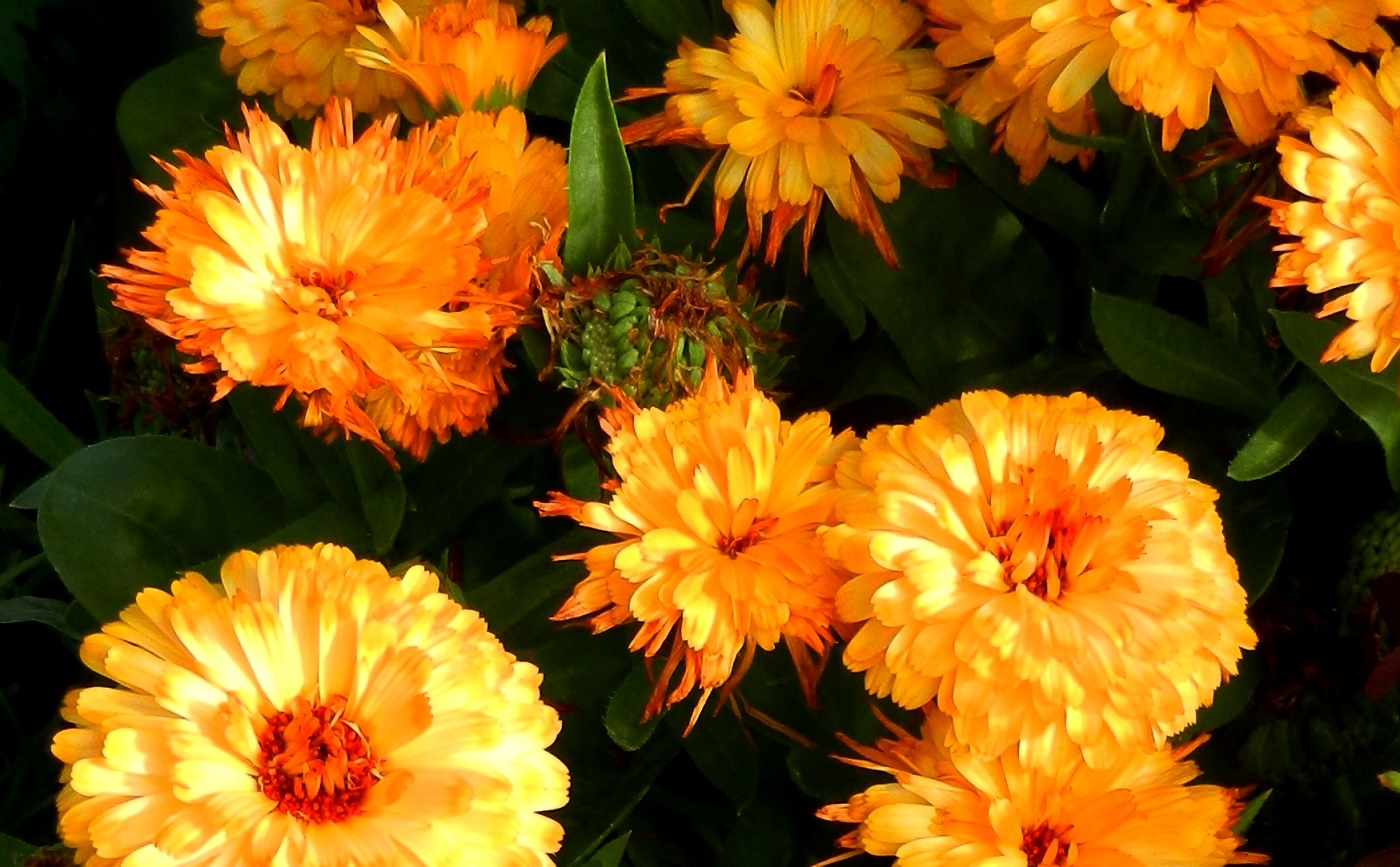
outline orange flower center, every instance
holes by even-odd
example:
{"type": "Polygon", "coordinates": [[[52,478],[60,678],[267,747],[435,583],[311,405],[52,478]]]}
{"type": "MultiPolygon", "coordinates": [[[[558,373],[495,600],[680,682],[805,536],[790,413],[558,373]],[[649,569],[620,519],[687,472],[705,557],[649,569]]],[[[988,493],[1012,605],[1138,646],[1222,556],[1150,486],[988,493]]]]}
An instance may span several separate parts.
{"type": "Polygon", "coordinates": [[[380,777],[379,764],[359,728],[344,717],[345,699],[337,696],[327,705],[314,704],[304,699],[296,699],[291,711],[278,712],[269,718],[267,727],[259,739],[261,749],[258,777],[259,790],[277,804],[277,810],[309,823],[338,822],[361,813],[366,795],[380,777]]]}
{"type": "Polygon", "coordinates": [[[1023,833],[1022,851],[1026,854],[1028,867],[1069,867],[1074,860],[1070,844],[1062,839],[1062,835],[1069,829],[1059,830],[1052,829],[1048,822],[1043,823],[1023,833]]]}
{"type": "Polygon", "coordinates": [[[776,521],[775,517],[770,516],[751,521],[744,530],[738,529],[743,523],[743,517],[736,518],[735,527],[731,529],[731,534],[721,534],[716,543],[717,549],[730,559],[734,559],[741,553],[764,538],[764,534],[776,521]]]}
{"type": "Polygon", "coordinates": [[[823,68],[815,87],[808,93],[806,88],[799,89],[794,88],[791,95],[801,102],[806,103],[811,109],[802,113],[823,117],[829,115],[837,86],[840,80],[840,72],[834,64],[826,64],[823,68]]]}
{"type": "Polygon", "coordinates": [[[378,11],[377,0],[349,0],[351,17],[357,24],[367,24],[378,23],[382,21],[378,11]]]}
{"type": "Polygon", "coordinates": [[[351,270],[334,275],[318,267],[301,268],[293,273],[293,279],[301,306],[336,319],[345,312],[344,304],[354,300],[354,293],[349,289],[356,276],[351,270]]]}

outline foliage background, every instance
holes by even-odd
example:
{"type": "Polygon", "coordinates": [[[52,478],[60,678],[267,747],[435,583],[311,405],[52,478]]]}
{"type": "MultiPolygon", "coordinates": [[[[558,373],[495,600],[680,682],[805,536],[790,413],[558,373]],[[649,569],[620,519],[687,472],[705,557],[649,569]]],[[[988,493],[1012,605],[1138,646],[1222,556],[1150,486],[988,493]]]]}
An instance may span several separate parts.
{"type": "MultiPolygon", "coordinates": [[[[121,5],[88,0],[5,0],[0,10],[0,285],[0,409],[19,439],[3,435],[0,513],[0,833],[0,859],[53,841],[57,764],[46,750],[63,692],[87,679],[74,650],[95,621],[85,608],[110,614],[140,583],[157,583],[241,545],[334,538],[394,565],[421,556],[443,569],[513,651],[539,665],[566,725],[558,748],[574,775],[561,864],[811,864],[832,854],[835,832],[811,812],[866,785],[864,774],[831,761],[838,730],[867,743],[880,733],[858,679],[833,663],[820,685],[821,713],[805,709],[789,662],[763,654],[740,690],[749,712],[707,717],[688,740],[677,737],[688,706],[647,727],[634,723],[649,686],[622,633],[594,637],[545,620],[578,573],[548,562],[548,552],[583,548],[584,533],[536,518],[528,503],[549,488],[596,494],[597,473],[580,441],[548,437],[570,398],[536,382],[522,353],[489,435],[454,441],[399,477],[358,444],[323,445],[272,413],[268,396],[241,391],[211,409],[207,390],[175,374],[169,353],[112,306],[94,270],[134,241],[153,211],[129,177],[156,177],[145,153],[211,145],[240,101],[184,0],[121,5]],[[134,508],[145,523],[136,527],[102,502],[134,508]],[[47,471],[83,443],[98,443],[53,474],[47,471]]],[[[1088,172],[1052,168],[1023,188],[1009,160],[988,153],[988,132],[951,114],[947,120],[958,184],[947,190],[906,189],[884,213],[904,267],[889,272],[868,242],[828,212],[819,228],[808,279],[792,246],[759,280],[766,297],[790,297],[784,414],[827,407],[838,427],[905,421],[970,387],[1060,393],[1078,389],[1160,420],[1197,477],[1218,488],[1230,548],[1240,564],[1261,646],[1200,722],[1214,737],[1198,754],[1210,781],[1270,791],[1249,831],[1249,846],[1284,864],[1351,865],[1400,841],[1400,797],[1381,789],[1375,775],[1400,764],[1396,699],[1366,699],[1361,687],[1388,648],[1386,574],[1400,563],[1354,555],[1352,539],[1395,505],[1392,484],[1400,480],[1400,408],[1394,374],[1369,375],[1363,362],[1319,367],[1314,361],[1337,326],[1316,321],[1268,289],[1272,238],[1258,233],[1226,264],[1200,255],[1261,216],[1248,206],[1219,224],[1246,192],[1274,192],[1269,148],[1202,167],[1218,128],[1188,135],[1174,156],[1159,153],[1155,126],[1102,94],[1100,155],[1088,172]]],[[[683,33],[703,43],[727,21],[718,3],[693,0],[540,0],[571,45],[539,78],[530,98],[533,132],[567,142],[575,95],[595,55],[607,50],[612,90],[655,83],[683,33]]],[[[639,222],[673,249],[708,246],[708,200],[656,222],[657,206],[680,199],[704,157],[674,148],[633,151],[639,222]]],[[[737,219],[714,253],[721,260],[737,252],[737,219]]],[[[621,104],[623,123],[648,109],[621,104]]]]}

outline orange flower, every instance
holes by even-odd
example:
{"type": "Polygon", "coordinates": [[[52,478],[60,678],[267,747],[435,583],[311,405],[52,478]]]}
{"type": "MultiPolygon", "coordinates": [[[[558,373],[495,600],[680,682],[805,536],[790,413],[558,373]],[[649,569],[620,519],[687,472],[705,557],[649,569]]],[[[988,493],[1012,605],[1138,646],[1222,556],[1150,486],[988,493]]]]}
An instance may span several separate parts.
{"type": "Polygon", "coordinates": [[[845,575],[823,554],[815,529],[831,518],[835,489],[830,480],[838,457],[855,445],[850,431],[833,436],[826,412],[805,414],[795,422],[782,422],[776,403],[755,387],[752,372],[740,374],[732,388],[718,376],[712,360],[697,394],[662,409],[640,409],[631,403],[603,413],[609,452],[620,480],[609,503],[584,503],[555,492],[550,502],[536,504],[544,514],[567,515],[583,525],[615,534],[620,540],[565,559],[583,559],[589,571],[554,619],[585,618],[596,633],[633,620],[642,624],[630,647],[652,657],[669,644],[666,663],[647,708],[647,717],[686,697],[698,685],[704,692],[692,722],[712,690],[742,676],[757,648],[772,649],[780,637],[786,642],[810,687],[815,673],[804,649],[824,653],[833,643],[834,595],[845,575]],[[672,674],[684,663],[678,684],[671,689],[672,674]]]}
{"type": "Polygon", "coordinates": [[[1030,21],[1042,35],[1029,49],[1025,60],[1030,71],[1063,63],[1048,94],[1051,111],[1066,111],[1079,102],[1106,70],[1112,87],[1125,103],[1163,118],[1162,148],[1172,150],[1185,129],[1200,129],[1209,118],[1212,93],[1218,94],[1239,140],[1251,145],[1269,138],[1281,117],[1302,108],[1306,101],[1298,78],[1309,71],[1337,75],[1347,64],[1337,46],[1356,52],[1390,47],[1391,41],[1376,21],[1379,15],[1395,15],[1400,8],[1396,0],[1227,0],[1054,0],[1037,8],[1030,21]]]}
{"type": "Polygon", "coordinates": [[[1311,199],[1291,203],[1266,199],[1260,201],[1273,207],[1271,221],[1280,231],[1300,238],[1274,248],[1282,252],[1272,284],[1276,286],[1304,286],[1313,294],[1334,293],[1317,314],[1324,317],[1344,310],[1353,323],[1338,335],[1324,353],[1323,361],[1371,356],[1371,369],[1377,373],[1387,367],[1400,349],[1400,253],[1395,240],[1400,229],[1400,139],[1395,132],[1400,121],[1400,55],[1394,50],[1383,55],[1376,75],[1360,65],[1351,69],[1330,96],[1330,107],[1317,106],[1296,117],[1308,133],[1310,143],[1285,135],[1278,140],[1283,180],[1311,199]]]}
{"type": "Polygon", "coordinates": [[[933,701],[953,718],[958,740],[989,756],[1019,743],[1021,762],[1045,767],[1079,753],[1094,768],[1111,764],[1122,750],[1151,751],[1190,723],[1256,637],[1245,620],[1245,597],[1214,506],[1216,491],[1189,478],[1184,460],[1156,449],[1163,431],[1152,419],[1106,408],[1081,393],[1068,397],[1019,396],[974,391],[938,407],[911,425],[877,427],[837,468],[839,523],[824,534],[828,551],[856,575],[836,597],[842,619],[863,625],[845,649],[844,660],[853,671],[865,671],[867,689],[911,709],[933,701]]]}
{"type": "MultiPolygon", "coordinates": [[[[344,53],[348,47],[368,45],[356,29],[375,34],[387,34],[387,27],[370,0],[200,0],[201,9],[196,18],[201,34],[224,38],[220,61],[227,72],[237,71],[238,88],[245,94],[273,93],[276,111],[283,116],[311,117],[321,111],[334,95],[349,99],[357,112],[381,112],[396,107],[413,120],[419,117],[417,104],[399,77],[363,69],[344,53]]],[[[437,0],[404,0],[410,14],[423,15],[437,0]]]]}
{"type": "Polygon", "coordinates": [[[409,81],[438,114],[459,114],[466,110],[492,111],[511,104],[523,109],[524,97],[537,72],[565,46],[565,36],[548,39],[551,22],[548,17],[536,17],[519,27],[515,6],[495,0],[449,0],[431,9],[426,18],[412,17],[394,0],[379,0],[379,14],[387,25],[386,30],[362,27],[359,32],[374,48],[349,51],[362,66],[395,74],[409,81]]]}
{"type": "MultiPolygon", "coordinates": [[[[464,164],[463,188],[488,190],[484,205],[487,226],[478,243],[489,268],[477,281],[480,285],[477,302],[524,317],[536,295],[540,261],[558,263],[558,243],[568,215],[565,148],[544,139],[529,140],[523,113],[509,105],[494,116],[473,112],[437,121],[434,133],[443,146],[439,157],[448,167],[464,164]]],[[[408,357],[422,371],[422,388],[409,394],[385,382],[370,392],[366,408],[377,429],[422,461],[432,440],[445,443],[453,429],[465,435],[483,427],[503,388],[502,373],[506,340],[515,332],[516,320],[499,322],[487,344],[473,348],[419,350],[408,357]]]]}
{"type": "Polygon", "coordinates": [[[416,361],[425,353],[479,349],[491,345],[500,329],[517,322],[521,311],[493,301],[473,282],[486,267],[479,248],[485,228],[487,191],[462,181],[469,163],[446,164],[438,157],[445,128],[415,129],[404,143],[393,136],[393,118],[374,124],[355,140],[349,104],[337,103],[317,124],[310,150],[293,145],[278,126],[254,108],[246,111],[248,130],[198,158],[180,153],[181,166],[165,166],[174,179],[174,190],[138,185],[162,205],[155,223],[144,235],[157,249],[127,251],[130,267],[104,266],[120,307],[139,314],[196,359],[191,372],[223,371],[216,388],[220,397],[239,382],[280,388],[306,404],[305,424],[316,429],[335,425],[364,437],[389,454],[363,405],[367,393],[383,385],[410,403],[424,389],[426,373],[416,361]]]}
{"type": "Polygon", "coordinates": [[[166,591],[147,589],[114,621],[82,643],[82,660],[118,685],[70,692],[63,715],[73,726],[55,735],[52,752],[65,764],[59,806],[61,837],[90,866],[178,863],[189,866],[242,864],[372,865],[393,863],[550,865],[563,833],[557,822],[537,814],[567,803],[568,770],[546,750],[561,729],[558,714],[539,699],[540,672],[505,651],[480,616],[440,593],[437,577],[418,565],[399,578],[335,545],[236,553],[222,565],[222,588],[191,571],[166,591]]]}
{"type": "Polygon", "coordinates": [[[831,864],[862,852],[895,858],[895,867],[936,864],[945,867],[1165,867],[1170,864],[1197,867],[1267,863],[1267,856],[1237,851],[1242,842],[1231,830],[1243,809],[1240,790],[1189,784],[1201,771],[1187,757],[1201,741],[1174,749],[1119,754],[1108,767],[1095,770],[1073,761],[1048,768],[1027,768],[1013,752],[986,758],[948,741],[949,719],[935,712],[929,715],[919,740],[897,729],[897,739],[879,741],[873,750],[852,745],[865,759],[845,762],[892,775],[896,782],[873,786],[844,804],[829,805],[817,813],[821,819],[859,824],[838,842],[853,851],[822,863],[831,864]]]}
{"type": "Polygon", "coordinates": [[[994,0],[920,0],[931,23],[929,34],[938,45],[934,56],[955,75],[967,77],[949,94],[960,112],[981,124],[996,124],[995,146],[1000,147],[1020,166],[1021,181],[1028,183],[1036,177],[1051,157],[1062,163],[1077,158],[1086,169],[1093,156],[1093,151],[1049,138],[1049,126],[1070,134],[1086,137],[1098,131],[1092,103],[1087,93],[1063,111],[1050,111],[1049,88],[1072,59],[1069,54],[1045,67],[1029,70],[1026,65],[1027,50],[1040,35],[1031,25],[1031,14],[1039,3],[1012,5],[994,0]]]}
{"type": "Polygon", "coordinates": [[[939,181],[929,151],[946,143],[939,119],[941,104],[935,95],[947,77],[929,49],[910,47],[922,36],[923,20],[918,8],[902,0],[778,0],[776,9],[766,0],[724,0],[739,33],[709,49],[683,40],[679,57],[668,65],[663,88],[630,90],[625,97],[670,94],[663,113],[625,126],[622,135],[627,144],[682,144],[721,150],[715,186],[716,235],[722,231],[731,201],[743,186],[748,222],[747,252],[760,248],[766,216],[772,215],[765,255],[773,263],[789,229],[804,219],[804,258],[823,202],[829,198],[837,213],[871,235],[884,258],[894,266],[897,256],[873,200],[891,202],[899,196],[901,175],[931,186],[939,181]]]}

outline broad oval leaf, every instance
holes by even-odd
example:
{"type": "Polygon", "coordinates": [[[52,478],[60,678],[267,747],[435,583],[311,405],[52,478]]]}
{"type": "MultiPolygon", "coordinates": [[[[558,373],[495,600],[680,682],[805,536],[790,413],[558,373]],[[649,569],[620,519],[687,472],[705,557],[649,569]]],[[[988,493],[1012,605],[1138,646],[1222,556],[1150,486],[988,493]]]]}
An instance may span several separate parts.
{"type": "Polygon", "coordinates": [[[1293,461],[1317,436],[1336,412],[1340,402],[1328,386],[1314,375],[1304,372],[1295,388],[1288,393],[1269,416],[1255,431],[1229,464],[1228,476],[1238,481],[1251,481],[1267,477],[1281,470],[1293,461]]]}
{"type": "Polygon", "coordinates": [[[179,572],[262,540],[289,520],[288,508],[267,474],[235,457],[194,442],[159,436],[140,436],[104,441],[76,453],[52,472],[38,508],[38,534],[51,563],[75,598],[99,621],[112,620],[144,587],[168,585],[179,572]]]}
{"type": "Polygon", "coordinates": [[[1265,369],[1242,351],[1194,323],[1145,303],[1094,291],[1090,308],[1094,329],[1109,358],[1128,377],[1148,387],[1255,417],[1267,415],[1277,400],[1274,384],[1265,369]]]}
{"type": "Polygon", "coordinates": [[[609,90],[605,55],[600,54],[585,79],[574,111],[569,146],[568,173],[569,195],[569,226],[566,233],[563,259],[566,270],[572,274],[586,273],[590,266],[602,267],[621,242],[633,248],[636,243],[636,219],[631,169],[619,130],[609,90]]]}
{"type": "Polygon", "coordinates": [[[607,732],[612,741],[624,750],[635,751],[645,745],[652,735],[661,719],[660,714],[643,722],[642,717],[648,700],[653,690],[653,685],[644,668],[638,665],[632,670],[613,694],[608,705],[604,721],[607,732]]]}
{"type": "Polygon", "coordinates": [[[1393,373],[1372,373],[1367,362],[1363,360],[1322,363],[1320,359],[1325,348],[1344,326],[1316,319],[1308,313],[1273,311],[1284,344],[1375,432],[1384,450],[1388,477],[1393,488],[1400,491],[1400,397],[1397,393],[1397,376],[1393,373]]]}
{"type": "Polygon", "coordinates": [[[224,140],[222,123],[240,123],[240,107],[245,98],[239,92],[233,78],[222,71],[219,61],[221,44],[212,44],[179,57],[141,77],[128,88],[118,104],[116,119],[117,131],[137,176],[149,181],[166,180],[167,176],[150,158],[154,156],[169,160],[176,149],[197,153],[224,140]]]}

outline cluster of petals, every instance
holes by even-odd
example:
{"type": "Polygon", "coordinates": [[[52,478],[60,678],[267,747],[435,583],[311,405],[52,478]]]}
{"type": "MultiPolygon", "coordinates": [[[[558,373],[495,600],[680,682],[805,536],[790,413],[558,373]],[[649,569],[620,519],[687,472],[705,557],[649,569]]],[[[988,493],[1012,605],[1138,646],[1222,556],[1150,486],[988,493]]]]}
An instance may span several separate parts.
{"type": "Polygon", "coordinates": [[[562,828],[541,813],[567,802],[568,773],[546,749],[560,732],[559,717],[539,699],[540,672],[506,652],[477,613],[461,607],[440,591],[436,576],[415,566],[400,578],[336,545],[238,552],[224,563],[219,584],[189,572],[166,591],[151,588],[80,647],[83,662],[116,684],[73,691],[62,714],[72,726],[55,735],[52,750],[65,765],[59,805],[61,837],[76,850],[77,863],[95,866],[153,864],[455,865],[463,863],[544,867],[561,844],[562,828]]]}
{"type": "Polygon", "coordinates": [[[929,34],[937,46],[934,56],[949,69],[955,83],[948,97],[961,113],[982,124],[995,125],[995,147],[1000,147],[1019,165],[1022,182],[1032,181],[1051,158],[1063,163],[1075,159],[1086,166],[1094,152],[1077,144],[1050,138],[1050,127],[1074,136],[1088,136],[1098,131],[1092,101],[1087,93],[1054,112],[1049,107],[1049,90],[1073,57],[1066,54],[1041,67],[1030,68],[1026,60],[1030,47],[1041,35],[1031,24],[1031,16],[1040,3],[1013,3],[1006,0],[920,0],[929,19],[929,34]]]}
{"type": "Polygon", "coordinates": [[[829,200],[838,214],[872,237],[884,258],[893,266],[897,256],[874,202],[896,200],[905,175],[929,186],[939,182],[930,151],[945,144],[937,95],[947,75],[928,47],[914,47],[925,31],[920,8],[904,0],[776,0],[724,0],[738,33],[707,48],[686,40],[667,69],[663,87],[629,90],[628,96],[668,95],[662,113],[624,126],[623,137],[628,144],[680,144],[716,150],[715,233],[722,231],[732,201],[743,189],[748,227],[746,252],[762,248],[765,219],[769,221],[765,256],[774,261],[789,230],[804,220],[804,252],[809,245],[823,201],[829,200]]]}
{"type": "Polygon", "coordinates": [[[1333,340],[1322,357],[1328,361],[1369,356],[1372,371],[1385,370],[1400,348],[1400,253],[1395,240],[1400,232],[1400,62],[1400,52],[1390,50],[1380,60],[1376,74],[1360,64],[1349,70],[1330,96],[1329,105],[1318,105],[1296,115],[1307,137],[1281,136],[1278,143],[1281,177],[1307,199],[1291,202],[1264,200],[1272,209],[1271,222],[1282,232],[1297,238],[1274,248],[1281,251],[1273,286],[1304,286],[1309,293],[1329,295],[1318,315],[1325,316],[1344,311],[1352,323],[1333,340]]]}
{"type": "Polygon", "coordinates": [[[582,502],[557,493],[539,506],[545,514],[567,515],[583,525],[616,535],[619,539],[567,558],[583,560],[589,573],[554,617],[559,620],[584,618],[596,633],[634,621],[641,625],[630,646],[650,658],[665,650],[666,662],[647,710],[647,716],[683,699],[698,686],[705,694],[741,676],[757,648],[772,649],[781,637],[790,648],[810,688],[814,673],[808,652],[822,653],[833,644],[834,596],[845,576],[824,554],[816,529],[831,519],[836,490],[831,480],[837,459],[855,444],[852,433],[833,434],[826,412],[807,413],[794,422],[783,421],[773,400],[755,387],[752,372],[740,373],[732,386],[719,375],[712,360],[696,394],[660,409],[625,404],[604,414],[609,450],[619,480],[608,502],[582,502]]]}
{"type": "Polygon", "coordinates": [[[1012,751],[990,758],[948,741],[949,719],[935,712],[929,716],[918,739],[902,731],[870,748],[853,747],[865,758],[848,762],[891,775],[895,781],[873,786],[844,803],[826,806],[817,815],[827,820],[858,824],[838,841],[851,852],[823,863],[829,864],[862,852],[895,858],[896,867],[1161,867],[1176,865],[1206,867],[1267,862],[1263,856],[1239,851],[1241,840],[1231,832],[1244,807],[1238,790],[1191,783],[1200,771],[1187,756],[1200,741],[1178,748],[1119,754],[1107,767],[1095,769],[1073,760],[1050,767],[1027,767],[1012,751]]]}
{"type": "Polygon", "coordinates": [[[515,6],[501,0],[446,0],[431,8],[424,17],[412,17],[394,0],[381,0],[378,13],[384,23],[384,27],[362,27],[359,32],[371,47],[353,49],[348,53],[367,68],[404,78],[439,114],[459,114],[468,110],[493,111],[511,104],[523,109],[524,96],[538,71],[565,45],[565,37],[548,38],[552,22],[546,17],[536,17],[519,27],[515,6]]]}
{"type": "Polygon", "coordinates": [[[1341,50],[1363,52],[1388,48],[1392,41],[1379,24],[1378,17],[1400,14],[1398,0],[1103,0],[1046,0],[1018,3],[1006,2],[993,5],[1030,11],[1030,25],[1040,35],[1025,49],[1023,79],[1057,70],[1047,91],[1049,112],[1071,111],[1106,72],[1110,86],[1125,104],[1163,118],[1162,147],[1172,150],[1185,130],[1202,128],[1210,117],[1212,94],[1218,95],[1238,139],[1246,145],[1262,142],[1274,132],[1280,119],[1306,105],[1300,79],[1306,72],[1338,76],[1348,63],[1341,50]]]}
{"type": "MultiPolygon", "coordinates": [[[[372,0],[201,0],[196,21],[203,35],[222,37],[221,63],[226,71],[236,73],[239,89],[246,94],[272,94],[278,114],[308,118],[319,113],[333,96],[349,100],[357,112],[383,112],[393,108],[417,120],[417,100],[405,82],[397,76],[363,68],[345,53],[348,48],[369,46],[363,33],[372,33],[383,39],[388,30],[372,0]]],[[[403,0],[410,14],[423,15],[439,0],[403,0]]]]}
{"type": "Polygon", "coordinates": [[[1081,757],[1092,767],[1107,767],[1123,753],[1158,749],[1189,724],[1256,639],[1245,618],[1246,596],[1225,545],[1213,489],[1190,478],[1185,460],[1157,449],[1163,429],[1148,417],[1109,409],[1083,394],[1057,397],[970,392],[936,408],[911,425],[879,426],[839,462],[835,479],[841,489],[836,524],[823,534],[827,550],[855,575],[837,594],[840,618],[861,626],[843,651],[847,667],[864,673],[868,690],[911,709],[933,702],[951,717],[958,741],[987,756],[1015,747],[1024,765],[1042,767],[1081,757]]]}
{"type": "MultiPolygon", "coordinates": [[[[492,124],[480,119],[415,128],[404,141],[395,137],[392,116],[354,137],[350,104],[334,100],[316,126],[309,149],[294,145],[279,126],[256,109],[245,110],[248,128],[199,158],[179,153],[179,165],[166,165],[174,188],[138,185],[161,205],[155,222],[143,235],[155,249],[127,251],[128,265],[104,267],[119,306],[143,317],[196,360],[186,367],[193,372],[221,372],[216,393],[221,396],[239,382],[275,387],[303,402],[307,427],[352,431],[391,455],[365,405],[370,395],[400,401],[409,415],[442,392],[480,395],[493,405],[499,366],[461,357],[465,353],[498,352],[501,337],[523,318],[529,302],[528,286],[504,286],[520,276],[511,254],[486,251],[490,215],[502,205],[489,188],[505,163],[517,180],[525,162],[490,158],[491,166],[474,172],[470,145],[524,152],[523,123],[517,112],[492,124]],[[470,140],[456,138],[459,128],[475,130],[470,140]]],[[[563,222],[560,194],[536,194],[529,184],[562,181],[562,151],[535,151],[533,161],[559,165],[512,187],[511,203],[548,206],[549,213],[513,216],[508,221],[563,222]]],[[[482,412],[466,423],[436,417],[431,425],[421,421],[396,439],[417,454],[426,449],[425,429],[441,440],[451,424],[463,429],[479,426],[482,412]]],[[[536,230],[534,248],[544,247],[546,233],[536,230]]]]}

